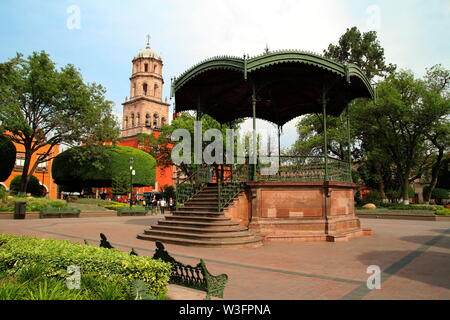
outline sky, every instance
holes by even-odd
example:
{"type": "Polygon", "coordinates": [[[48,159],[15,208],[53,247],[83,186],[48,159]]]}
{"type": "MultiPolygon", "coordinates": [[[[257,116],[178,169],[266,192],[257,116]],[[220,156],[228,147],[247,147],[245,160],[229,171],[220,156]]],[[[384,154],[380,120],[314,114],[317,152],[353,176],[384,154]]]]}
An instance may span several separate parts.
{"type": "MultiPolygon", "coordinates": [[[[146,44],[146,34],[151,36],[151,47],[164,61],[164,83],[163,98],[170,95],[170,79],[182,73],[198,62],[217,55],[252,56],[262,53],[267,45],[270,50],[287,49],[297,49],[322,53],[330,43],[336,44],[346,29],[356,26],[363,32],[373,30],[377,31],[381,45],[385,50],[386,61],[411,70],[419,77],[423,76],[426,68],[439,63],[450,68],[450,0],[317,0],[313,1],[293,0],[127,0],[1,0],[0,5],[0,63],[10,59],[18,52],[29,55],[34,51],[45,50],[60,67],[70,63],[79,68],[86,82],[97,82],[107,89],[106,97],[115,103],[114,112],[120,117],[122,113],[122,103],[129,94],[129,78],[131,74],[131,60],[146,44]]],[[[288,147],[296,141],[295,119],[284,126],[281,147],[288,147]]],[[[269,128],[268,122],[258,121],[257,128],[269,128]]],[[[251,128],[251,121],[246,121],[243,126],[244,131],[251,128]]]]}

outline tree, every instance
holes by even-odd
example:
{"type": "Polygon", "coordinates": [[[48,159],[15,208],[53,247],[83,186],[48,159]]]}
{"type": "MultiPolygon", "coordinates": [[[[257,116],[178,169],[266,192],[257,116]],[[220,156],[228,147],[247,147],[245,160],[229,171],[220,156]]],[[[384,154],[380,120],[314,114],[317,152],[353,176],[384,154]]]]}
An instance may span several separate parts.
{"type": "Polygon", "coordinates": [[[396,173],[401,186],[401,195],[404,203],[408,203],[409,199],[408,190],[409,184],[415,179],[414,168],[420,167],[421,155],[427,151],[426,139],[429,134],[438,123],[447,117],[450,111],[450,102],[434,91],[428,90],[423,80],[415,78],[411,71],[400,71],[394,73],[378,85],[378,99],[376,103],[372,102],[368,103],[365,109],[359,110],[357,123],[361,124],[358,129],[363,138],[372,137],[372,143],[377,144],[377,150],[382,150],[384,154],[395,166],[396,173]]]}
{"type": "Polygon", "coordinates": [[[99,188],[104,187],[113,187],[113,181],[120,176],[130,175],[130,166],[129,159],[134,157],[133,167],[136,174],[133,178],[133,186],[140,187],[154,185],[156,173],[156,162],[154,158],[145,152],[134,148],[121,146],[102,146],[104,157],[103,161],[108,164],[99,169],[90,161],[80,160],[77,155],[82,151],[78,150],[86,147],[83,146],[70,149],[58,155],[54,160],[52,168],[52,174],[54,179],[57,184],[81,189],[87,187],[99,188]]]}
{"type": "Polygon", "coordinates": [[[125,195],[129,193],[130,191],[130,187],[131,183],[130,179],[130,175],[126,173],[122,173],[118,174],[112,178],[112,187],[111,191],[113,195],[125,195]]]}
{"type": "MultiPolygon", "coordinates": [[[[143,134],[139,135],[139,142],[142,149],[151,154],[157,161],[159,166],[166,167],[174,165],[185,175],[189,177],[194,173],[196,167],[194,164],[194,152],[191,153],[191,164],[182,163],[180,164],[175,164],[172,160],[172,150],[175,143],[171,139],[172,134],[179,129],[184,129],[190,132],[192,147],[193,151],[194,139],[194,130],[196,117],[184,111],[180,116],[173,120],[171,124],[162,127],[159,136],[149,135],[143,134]]],[[[227,126],[221,124],[208,115],[203,115],[201,119],[202,127],[202,134],[211,129],[217,129],[221,131],[224,145],[223,146],[225,151],[226,147],[226,129],[230,128],[234,130],[238,130],[239,124],[244,120],[238,119],[227,126]]],[[[212,142],[203,141],[202,150],[212,142]]]]}
{"type": "MultiPolygon", "coordinates": [[[[34,176],[30,176],[30,180],[27,186],[26,193],[28,193],[34,196],[40,196],[42,195],[42,191],[41,186],[38,179],[34,176]]],[[[20,191],[22,176],[19,175],[14,178],[11,182],[10,186],[10,190],[17,193],[20,191]]]]}
{"type": "MultiPolygon", "coordinates": [[[[431,144],[430,152],[438,153],[432,166],[430,187],[424,190],[424,201],[429,202],[432,194],[437,184],[440,170],[443,166],[445,158],[445,152],[449,150],[450,142],[450,125],[448,117],[438,120],[437,122],[426,135],[427,139],[431,144]]],[[[450,70],[442,68],[442,65],[436,65],[431,68],[427,69],[427,73],[425,77],[425,84],[427,89],[435,93],[443,99],[449,102],[450,94],[450,70]]]]}
{"type": "Polygon", "coordinates": [[[346,32],[339,40],[339,44],[337,45],[330,44],[327,50],[324,50],[324,56],[343,63],[352,63],[360,67],[368,78],[371,80],[377,77],[384,77],[395,71],[396,66],[392,64],[386,65],[384,51],[377,38],[377,31],[371,31],[363,33],[360,32],[357,27],[353,27],[346,30],[346,32]]]}
{"type": "Polygon", "coordinates": [[[8,179],[14,167],[16,158],[16,148],[12,142],[8,138],[1,134],[0,135],[0,183],[8,179]]]}
{"type": "MultiPolygon", "coordinates": [[[[1,74],[0,81],[0,124],[1,128],[9,138],[16,143],[23,146],[25,153],[20,191],[24,192],[31,177],[40,163],[46,162],[54,157],[54,147],[64,143],[70,146],[74,146],[83,143],[89,145],[101,144],[106,141],[114,142],[117,138],[120,131],[117,121],[111,112],[113,103],[104,98],[105,90],[102,86],[95,84],[85,84],[79,71],[72,65],[68,65],[58,70],[48,54],[43,51],[34,53],[25,60],[20,55],[0,65],[1,74]],[[38,153],[35,162],[31,161],[32,155],[38,153]]],[[[103,149],[94,147],[89,149],[90,153],[94,153],[103,149]]],[[[87,152],[79,157],[88,157],[87,152]]]]}
{"type": "MultiPolygon", "coordinates": [[[[361,68],[370,81],[385,76],[391,73],[396,69],[395,65],[386,63],[385,59],[384,50],[381,46],[377,38],[377,33],[373,31],[362,33],[355,27],[351,27],[341,36],[337,45],[330,44],[327,50],[324,50],[324,56],[333,60],[343,63],[352,63],[361,68]]],[[[289,152],[289,154],[294,155],[309,156],[314,155],[323,155],[323,120],[321,114],[311,114],[304,117],[297,123],[297,130],[299,137],[289,152]]],[[[371,177],[371,181],[377,181],[378,189],[385,199],[383,175],[382,169],[384,160],[378,156],[384,154],[373,149],[369,157],[364,151],[361,140],[359,140],[360,136],[355,128],[357,119],[352,115],[359,110],[363,110],[368,102],[366,99],[358,99],[350,103],[349,107],[351,118],[351,125],[350,132],[352,148],[351,153],[353,159],[364,160],[368,162],[368,168],[376,170],[376,176],[364,174],[364,177],[371,177]]],[[[328,149],[330,154],[342,160],[348,160],[348,141],[346,123],[346,118],[327,116],[328,149]]]]}

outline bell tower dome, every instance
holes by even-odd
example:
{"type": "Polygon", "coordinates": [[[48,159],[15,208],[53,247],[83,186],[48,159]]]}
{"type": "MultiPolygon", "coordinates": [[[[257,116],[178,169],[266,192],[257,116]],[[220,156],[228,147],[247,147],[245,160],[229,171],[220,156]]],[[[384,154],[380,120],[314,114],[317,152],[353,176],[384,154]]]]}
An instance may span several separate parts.
{"type": "Polygon", "coordinates": [[[162,95],[164,82],[163,77],[163,61],[150,47],[149,36],[145,49],[140,50],[136,56],[132,59],[132,74],[130,80],[130,98],[123,103],[123,114],[122,137],[132,137],[142,133],[150,134],[160,129],[164,125],[168,124],[169,104],[162,101],[162,95]]]}

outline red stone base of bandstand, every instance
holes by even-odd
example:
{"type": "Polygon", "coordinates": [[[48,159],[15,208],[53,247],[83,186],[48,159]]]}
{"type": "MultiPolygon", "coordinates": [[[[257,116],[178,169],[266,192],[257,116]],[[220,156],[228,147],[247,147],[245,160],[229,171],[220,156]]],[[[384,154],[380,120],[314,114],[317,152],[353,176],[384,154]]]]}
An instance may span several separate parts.
{"type": "Polygon", "coordinates": [[[329,181],[323,182],[247,182],[247,189],[224,211],[226,215],[246,226],[256,235],[262,236],[265,241],[281,241],[285,242],[298,241],[327,241],[334,242],[345,241],[358,236],[371,235],[371,229],[361,229],[360,222],[355,213],[354,196],[358,186],[354,184],[329,181]]]}

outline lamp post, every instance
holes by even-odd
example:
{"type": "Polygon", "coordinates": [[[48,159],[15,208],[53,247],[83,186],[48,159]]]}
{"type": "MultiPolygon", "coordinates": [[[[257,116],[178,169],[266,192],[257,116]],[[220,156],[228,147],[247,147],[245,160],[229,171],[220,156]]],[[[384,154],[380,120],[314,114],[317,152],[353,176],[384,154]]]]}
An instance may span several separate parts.
{"type": "Polygon", "coordinates": [[[132,208],[132,204],[133,200],[132,195],[133,197],[133,180],[132,182],[133,177],[135,174],[135,170],[133,168],[134,158],[132,157],[129,158],[130,170],[130,204],[130,208],[132,208]]]}

